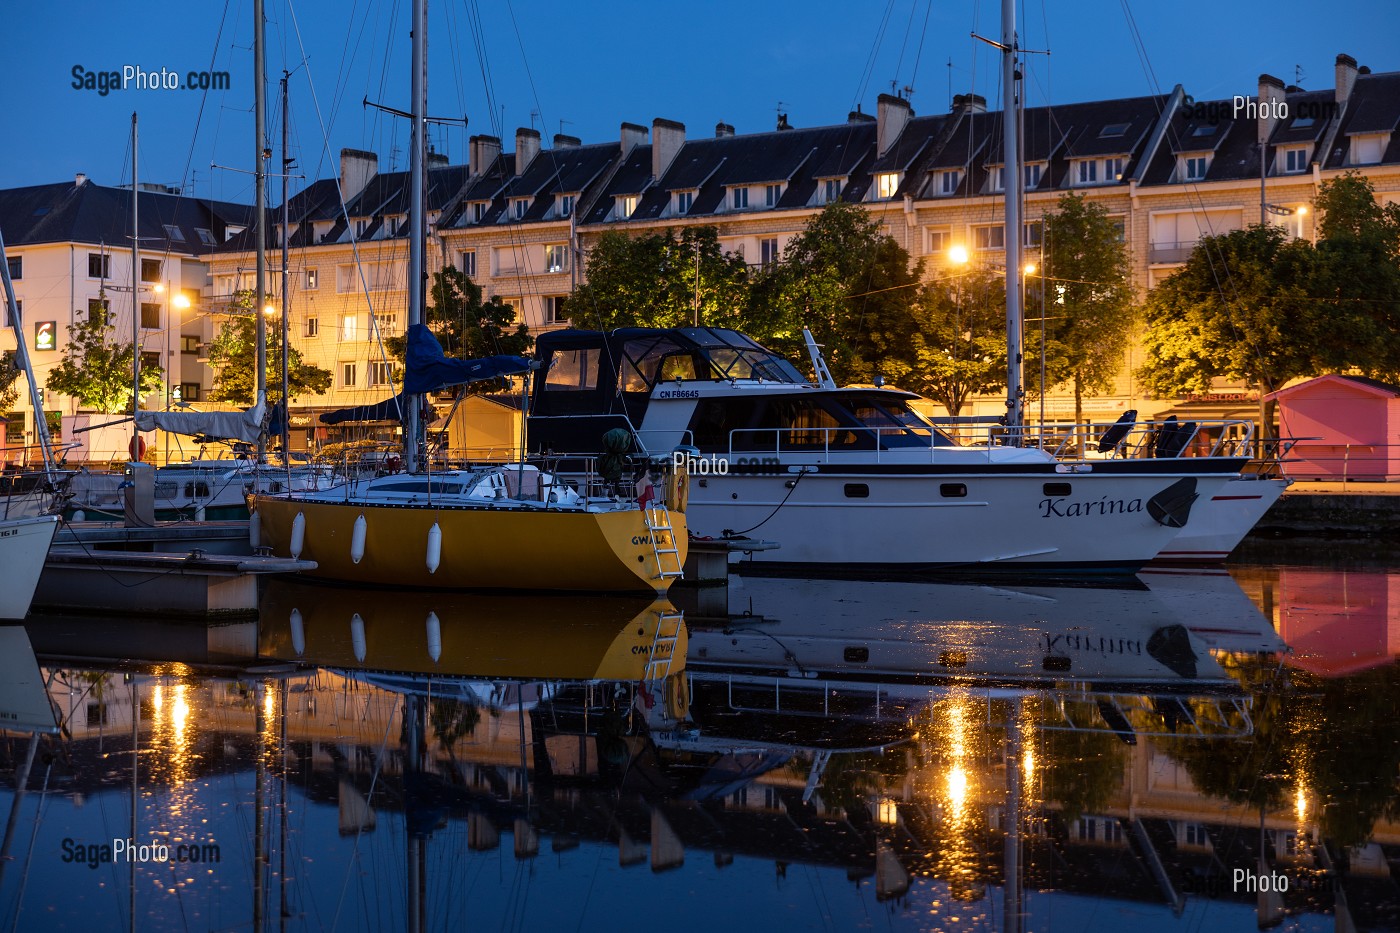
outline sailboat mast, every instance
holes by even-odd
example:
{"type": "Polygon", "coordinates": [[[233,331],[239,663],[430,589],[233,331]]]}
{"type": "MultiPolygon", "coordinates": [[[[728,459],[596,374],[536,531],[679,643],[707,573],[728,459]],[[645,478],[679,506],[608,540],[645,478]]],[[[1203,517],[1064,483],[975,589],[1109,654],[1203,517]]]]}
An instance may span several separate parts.
{"type": "MultiPolygon", "coordinates": [[[[138,163],[137,156],[138,126],[137,113],[133,111],[131,124],[132,174],[131,216],[132,220],[132,272],[131,283],[132,305],[132,351],[133,357],[132,370],[133,388],[132,411],[132,439],[129,452],[132,462],[140,460],[140,430],[135,416],[140,406],[141,353],[140,348],[140,312],[139,291],[141,282],[138,195],[138,163]]],[[[44,418],[44,412],[36,411],[36,418],[44,418]]]]}
{"type": "Polygon", "coordinates": [[[1006,295],[1007,384],[1006,421],[1011,443],[1019,446],[1022,442],[1022,429],[1025,423],[1022,378],[1023,335],[1021,246],[1023,234],[1019,193],[1022,173],[1019,156],[1018,121],[1019,108],[1018,91],[1019,78],[1014,0],[1002,0],[1003,133],[1004,197],[1005,204],[1004,235],[1006,267],[1005,291],[1006,295]]]}
{"type": "MultiPolygon", "coordinates": [[[[426,77],[426,0],[414,0],[412,7],[412,49],[410,186],[408,296],[407,323],[410,327],[424,322],[425,248],[426,235],[424,166],[425,150],[426,77]]],[[[404,467],[410,473],[418,471],[419,404],[417,396],[409,396],[405,401],[403,416],[404,467]]]]}
{"type": "MultiPolygon", "coordinates": [[[[255,99],[255,223],[256,257],[254,313],[256,338],[256,392],[255,403],[265,400],[266,386],[266,322],[264,318],[266,262],[266,182],[265,159],[268,148],[266,142],[265,21],[263,0],[253,0],[255,26],[254,33],[255,99]]],[[[266,452],[266,435],[263,431],[259,436],[257,448],[257,463],[264,463],[266,452]]]]}
{"type": "Polygon", "coordinates": [[[281,403],[283,407],[283,415],[281,423],[281,447],[284,464],[290,468],[289,449],[289,328],[290,306],[289,275],[289,241],[290,237],[288,191],[288,178],[292,161],[288,152],[289,89],[288,84],[289,74],[285,70],[281,82],[282,129],[281,136],[282,162],[282,211],[281,294],[282,298],[281,317],[281,403]]]}

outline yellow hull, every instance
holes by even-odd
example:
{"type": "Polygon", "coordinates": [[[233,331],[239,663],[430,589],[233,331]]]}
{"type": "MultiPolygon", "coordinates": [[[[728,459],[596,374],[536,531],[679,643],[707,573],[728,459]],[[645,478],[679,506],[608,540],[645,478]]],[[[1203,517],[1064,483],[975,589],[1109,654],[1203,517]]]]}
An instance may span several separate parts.
{"type": "Polygon", "coordinates": [[[530,596],[393,593],[271,581],[260,604],[259,656],[331,667],[464,677],[539,680],[642,681],[649,661],[666,665],[667,675],[679,674],[684,668],[688,633],[679,613],[667,599],[592,598],[560,595],[530,596]]]}
{"type": "MultiPolygon", "coordinates": [[[[661,576],[643,511],[636,509],[606,512],[332,502],[272,496],[252,496],[249,507],[256,512],[261,542],[279,556],[289,556],[296,515],[303,515],[304,537],[299,557],[318,564],[309,575],[330,580],[409,589],[498,589],[540,591],[665,593],[674,578],[661,576]],[[440,555],[437,569],[429,571],[430,531],[436,524],[440,530],[440,555]],[[356,521],[365,518],[361,558],[354,560],[356,521]]],[[[680,563],[684,562],[689,541],[683,513],[670,513],[680,563]]],[[[670,547],[671,534],[662,532],[659,547],[670,547]]],[[[661,555],[666,570],[673,570],[671,555],[661,555]]]]}

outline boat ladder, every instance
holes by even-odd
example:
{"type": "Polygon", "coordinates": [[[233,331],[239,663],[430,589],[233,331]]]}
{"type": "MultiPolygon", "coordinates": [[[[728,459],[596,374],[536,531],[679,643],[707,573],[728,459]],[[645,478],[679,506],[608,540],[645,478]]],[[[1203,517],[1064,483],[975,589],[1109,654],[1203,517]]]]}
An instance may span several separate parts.
{"type": "Polygon", "coordinates": [[[657,570],[654,579],[669,579],[683,577],[683,569],[669,515],[669,510],[663,505],[649,505],[643,511],[644,522],[648,530],[655,557],[657,570]],[[662,547],[662,532],[666,537],[666,546],[662,547]],[[668,562],[671,569],[667,567],[668,562]]]}
{"type": "Polygon", "coordinates": [[[652,683],[665,679],[669,674],[674,658],[682,624],[683,612],[672,610],[658,613],[657,623],[643,675],[643,682],[652,683]]]}

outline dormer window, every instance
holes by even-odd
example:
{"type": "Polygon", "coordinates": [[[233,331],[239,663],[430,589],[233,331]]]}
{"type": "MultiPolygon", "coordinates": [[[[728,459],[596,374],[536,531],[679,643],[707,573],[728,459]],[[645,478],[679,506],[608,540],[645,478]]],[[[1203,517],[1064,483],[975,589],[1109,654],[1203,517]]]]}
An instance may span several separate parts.
{"type": "Polygon", "coordinates": [[[830,203],[839,199],[842,188],[842,180],[838,178],[829,178],[824,181],[823,189],[825,202],[830,203]]]}
{"type": "Polygon", "coordinates": [[[731,191],[730,203],[733,210],[743,210],[748,208],[748,189],[745,187],[733,187],[731,191]]]}
{"type": "Polygon", "coordinates": [[[876,194],[878,199],[888,199],[894,197],[899,184],[899,173],[881,173],[876,176],[876,194]]]}
{"type": "Polygon", "coordinates": [[[1077,185],[1088,185],[1097,184],[1098,180],[1098,163],[1093,160],[1080,160],[1077,164],[1077,185]]]}
{"type": "Polygon", "coordinates": [[[529,198],[512,199],[512,211],[514,219],[519,220],[524,218],[529,205],[529,198]]]}
{"type": "Polygon", "coordinates": [[[996,166],[989,169],[988,184],[986,189],[990,192],[997,192],[1005,190],[1005,171],[1003,166],[996,166]]]}
{"type": "Polygon", "coordinates": [[[1296,147],[1281,150],[1279,154],[1283,173],[1288,174],[1300,173],[1306,171],[1308,151],[1306,147],[1296,147]]]}
{"type": "Polygon", "coordinates": [[[776,207],[783,193],[783,186],[780,182],[779,184],[769,184],[765,186],[765,207],[776,207]]]}
{"type": "Polygon", "coordinates": [[[473,211],[473,222],[481,223],[489,206],[487,202],[477,202],[472,205],[473,211]]]}
{"type": "Polygon", "coordinates": [[[573,215],[575,200],[575,195],[571,194],[563,194],[558,196],[556,203],[557,212],[557,216],[561,218],[567,218],[573,215]]]}
{"type": "Polygon", "coordinates": [[[1389,137],[1389,133],[1375,133],[1373,134],[1357,134],[1350,137],[1349,165],[1367,165],[1376,164],[1380,162],[1389,137]]]}
{"type": "Polygon", "coordinates": [[[1104,182],[1110,182],[1121,181],[1123,177],[1125,159],[1121,157],[1113,157],[1104,160],[1104,182]]]}
{"type": "Polygon", "coordinates": [[[1209,157],[1205,155],[1189,156],[1182,159],[1180,170],[1182,180],[1188,182],[1201,181],[1205,179],[1209,166],[1209,157]]]}
{"type": "Polygon", "coordinates": [[[939,172],[938,188],[938,192],[943,195],[952,195],[957,191],[961,178],[961,173],[956,170],[939,172]]]}
{"type": "Polygon", "coordinates": [[[1039,187],[1042,177],[1043,167],[1043,163],[1032,163],[1024,166],[1024,177],[1026,190],[1031,190],[1039,187]]]}
{"type": "Polygon", "coordinates": [[[614,214],[614,219],[619,220],[626,220],[630,218],[632,214],[636,209],[637,203],[637,195],[625,195],[616,198],[614,214]]]}
{"type": "Polygon", "coordinates": [[[694,192],[689,190],[676,192],[675,199],[675,213],[678,215],[684,215],[690,212],[694,199],[694,192]]]}
{"type": "Polygon", "coordinates": [[[365,219],[358,219],[355,221],[356,237],[359,238],[363,236],[367,228],[368,221],[365,219]]]}

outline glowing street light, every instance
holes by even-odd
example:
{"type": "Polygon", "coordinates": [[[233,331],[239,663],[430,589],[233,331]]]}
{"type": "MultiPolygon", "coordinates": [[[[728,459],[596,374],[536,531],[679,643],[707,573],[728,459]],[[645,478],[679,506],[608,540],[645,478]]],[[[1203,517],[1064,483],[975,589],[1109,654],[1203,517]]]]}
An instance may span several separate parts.
{"type": "Polygon", "coordinates": [[[173,297],[172,302],[174,307],[181,310],[185,310],[191,307],[191,300],[185,293],[180,292],[173,297]]]}
{"type": "Polygon", "coordinates": [[[959,244],[951,247],[948,251],[948,257],[950,261],[957,265],[965,265],[969,260],[969,255],[965,246],[959,244]]]}
{"type": "Polygon", "coordinates": [[[1037,270],[1036,264],[1032,262],[1033,263],[1027,263],[1024,268],[1024,274],[1027,276],[1031,276],[1036,274],[1037,270]]]}

